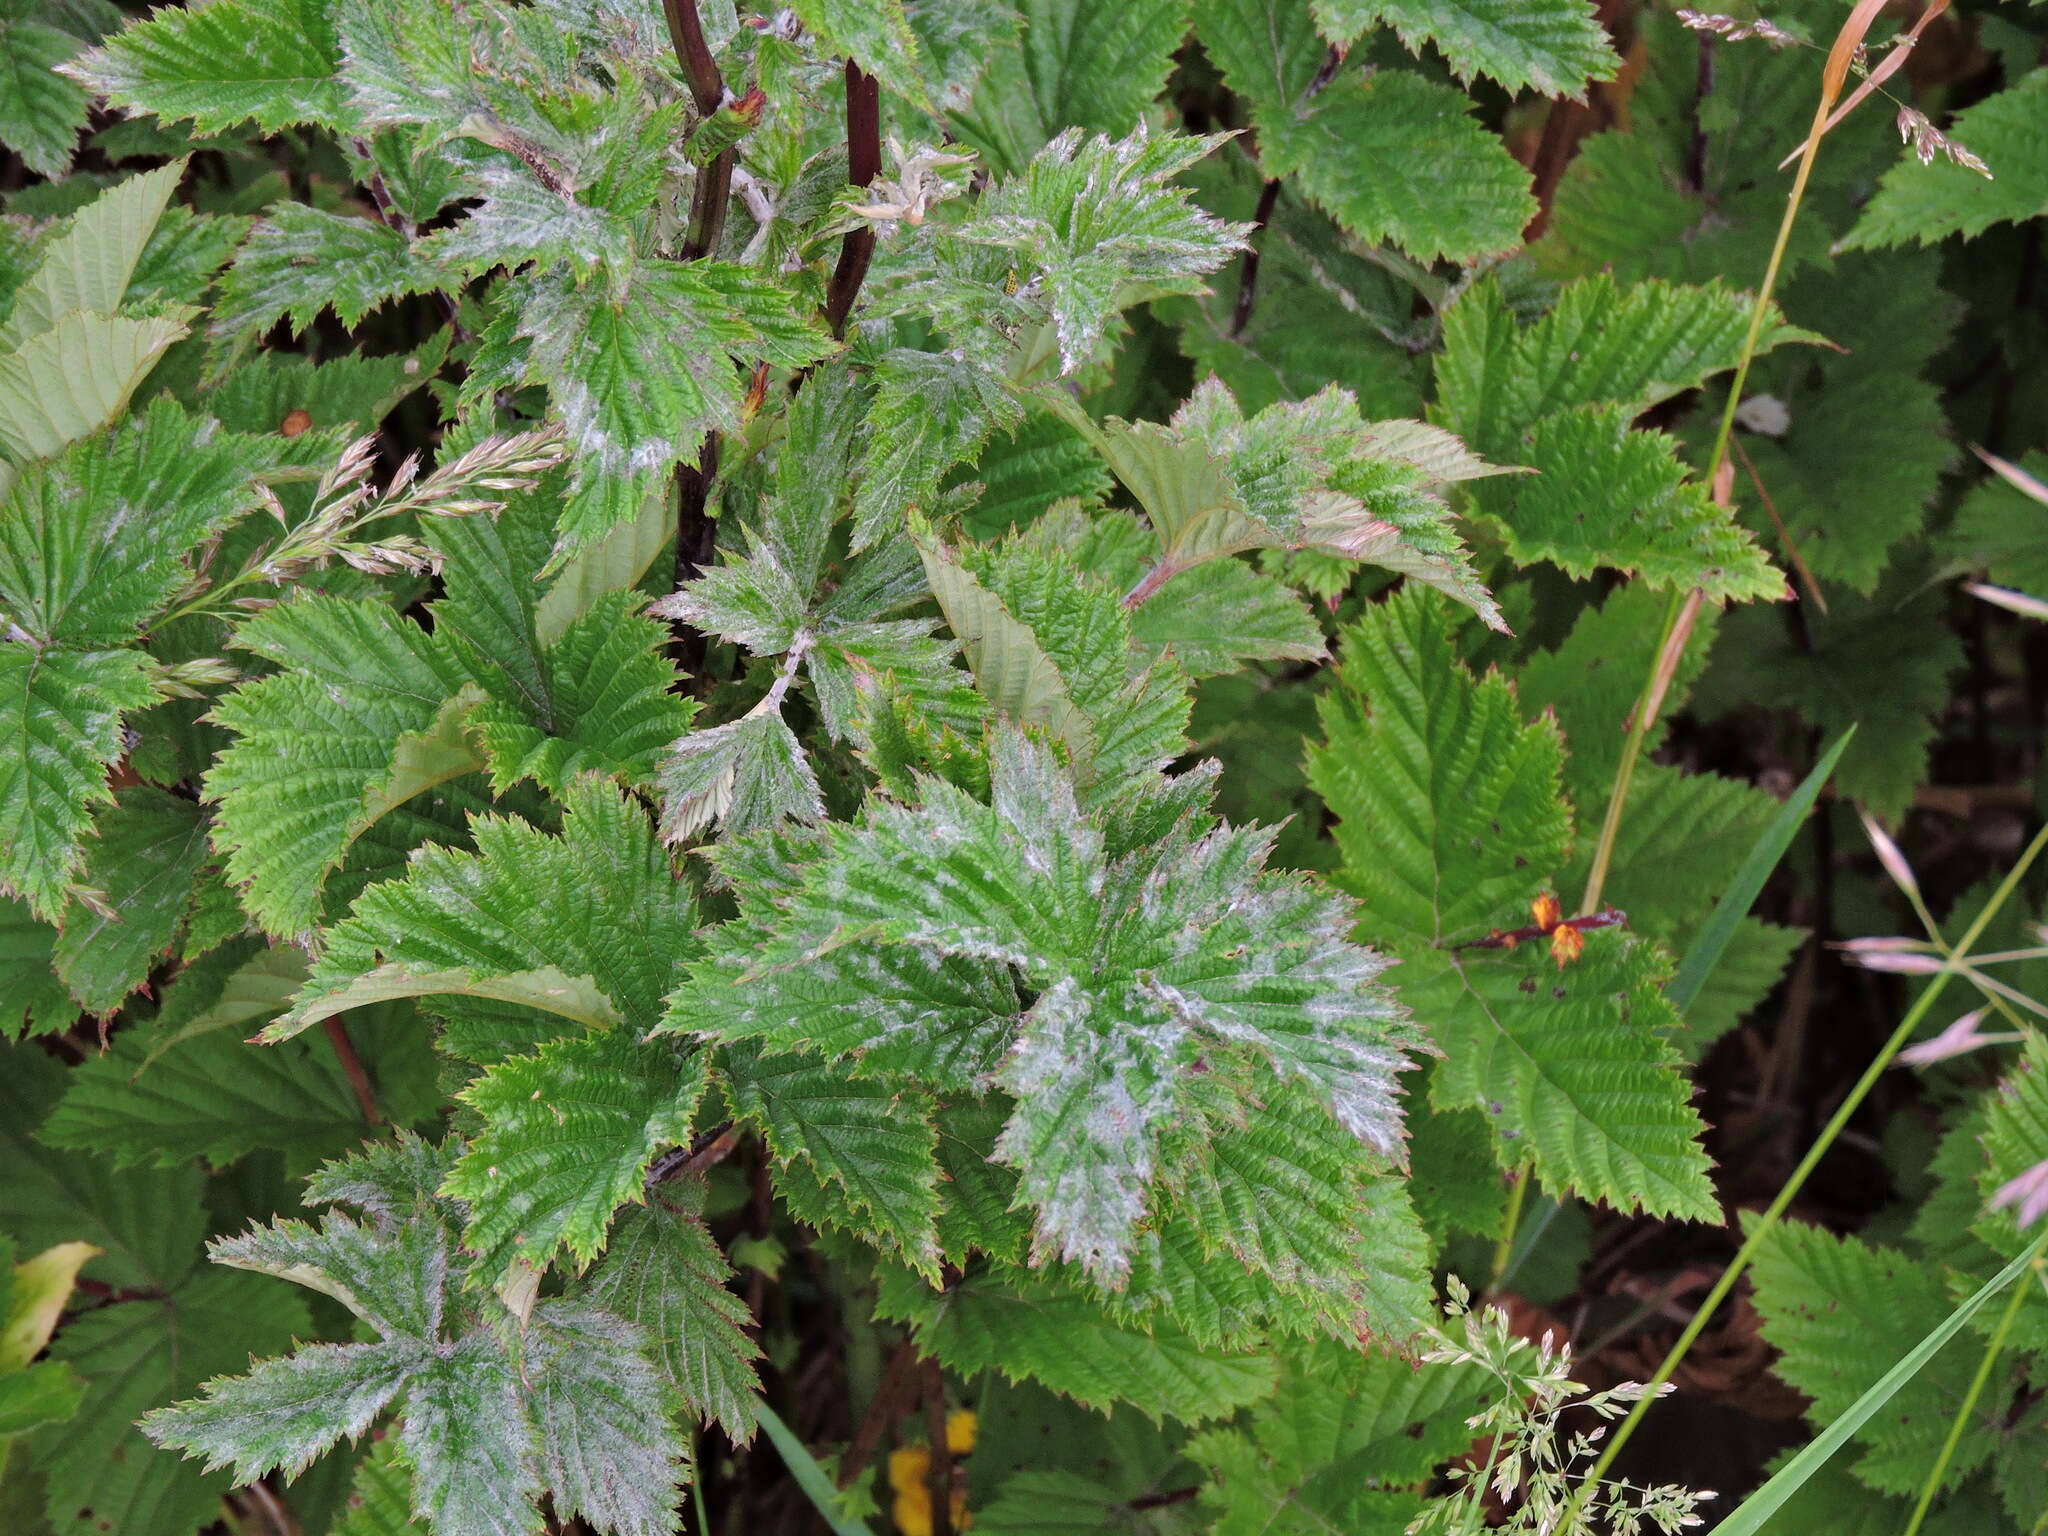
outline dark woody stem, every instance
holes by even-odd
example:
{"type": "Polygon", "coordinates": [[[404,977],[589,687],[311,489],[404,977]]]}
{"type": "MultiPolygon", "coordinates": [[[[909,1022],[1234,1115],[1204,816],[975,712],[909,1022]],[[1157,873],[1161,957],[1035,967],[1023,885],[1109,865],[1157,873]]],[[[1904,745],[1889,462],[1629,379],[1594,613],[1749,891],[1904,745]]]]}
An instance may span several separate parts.
{"type": "MultiPolygon", "coordinates": [[[[849,183],[863,187],[871,184],[881,170],[880,104],[878,82],[849,59],[845,64],[846,126],[849,183]]],[[[872,258],[877,236],[866,224],[844,235],[839,257],[828,288],[825,315],[835,338],[841,337],[872,258]]]]}

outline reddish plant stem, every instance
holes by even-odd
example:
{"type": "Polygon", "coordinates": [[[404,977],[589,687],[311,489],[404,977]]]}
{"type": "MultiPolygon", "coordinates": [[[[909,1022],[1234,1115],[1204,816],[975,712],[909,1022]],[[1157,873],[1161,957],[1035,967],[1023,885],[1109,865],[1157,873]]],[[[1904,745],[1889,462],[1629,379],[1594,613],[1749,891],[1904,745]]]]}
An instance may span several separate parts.
{"type": "MultiPolygon", "coordinates": [[[[880,99],[878,82],[849,59],[845,65],[845,111],[849,183],[868,187],[881,171],[880,99]]],[[[840,254],[828,288],[825,314],[835,339],[841,337],[871,262],[877,239],[873,228],[865,224],[843,236],[840,254]]]]}
{"type": "Polygon", "coordinates": [[[343,1021],[338,1017],[331,1017],[324,1021],[323,1027],[367,1122],[373,1126],[382,1126],[383,1120],[376,1106],[370,1080],[354,1048],[343,1021]]]}
{"type": "MultiPolygon", "coordinates": [[[[717,434],[706,434],[694,466],[680,466],[674,474],[676,543],[673,566],[674,585],[679,587],[699,575],[715,549],[715,524],[708,511],[711,488],[718,466],[717,434]]],[[[723,77],[705,35],[696,0],[663,0],[663,9],[673,48],[701,120],[710,117],[725,104],[727,93],[723,77]]],[[[687,261],[714,254],[723,235],[736,150],[729,146],[700,169],[692,193],[687,232],[681,254],[687,261]]],[[[709,649],[707,637],[691,628],[678,635],[674,655],[686,676],[698,683],[709,649]]]]}
{"type": "MultiPolygon", "coordinates": [[[[1255,240],[1247,246],[1241,265],[1239,285],[1227,334],[1233,339],[1240,336],[1249,320],[1254,306],[1261,251],[1255,240]]],[[[1279,178],[1269,178],[1264,183],[1253,217],[1253,237],[1262,232],[1272,216],[1282,186],[1279,178]]]]}
{"type": "Polygon", "coordinates": [[[705,1171],[730,1155],[740,1140],[739,1128],[728,1122],[716,1129],[696,1138],[689,1148],[676,1148],[660,1155],[651,1163],[645,1176],[643,1187],[650,1192],[660,1184],[672,1178],[705,1171]]]}
{"type": "MultiPolygon", "coordinates": [[[[721,71],[706,39],[695,0],[663,0],[663,8],[675,54],[688,84],[700,118],[709,118],[725,104],[727,94],[721,71]]],[[[692,195],[688,229],[683,252],[685,259],[695,259],[714,253],[722,235],[730,193],[735,150],[729,146],[701,168],[692,195]]]]}
{"type": "Polygon", "coordinates": [[[1511,931],[1494,930],[1485,937],[1456,945],[1457,949],[1480,948],[1513,948],[1519,943],[1549,936],[1559,928],[1568,928],[1582,933],[1626,924],[1626,913],[1612,906],[1592,914],[1566,919],[1549,926],[1534,924],[1511,931]]]}
{"type": "Polygon", "coordinates": [[[882,1376],[839,1466],[838,1483],[841,1488],[850,1487],[858,1480],[878,1449],[886,1430],[908,1407],[908,1387],[915,1383],[918,1357],[915,1346],[907,1337],[895,1349],[884,1368],[882,1376]]]}

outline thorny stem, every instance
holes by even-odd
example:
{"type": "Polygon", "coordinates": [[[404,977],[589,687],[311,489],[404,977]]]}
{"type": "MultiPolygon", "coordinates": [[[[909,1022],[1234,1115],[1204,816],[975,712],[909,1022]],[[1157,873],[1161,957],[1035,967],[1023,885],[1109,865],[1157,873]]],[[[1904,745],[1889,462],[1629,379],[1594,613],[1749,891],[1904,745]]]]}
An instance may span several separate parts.
{"type": "MultiPolygon", "coordinates": [[[[1916,1536],[1947,1475],[1957,1445],[2010,1334],[2020,1306],[2031,1288],[2023,1281],[2013,1287],[2005,1309],[1984,1352],[1969,1387],[1952,1420],[1938,1456],[1925,1482],[1903,1536],[1916,1536]]],[[[2044,1252],[2048,1252],[2048,1228],[2034,1243],[2031,1252],[2033,1276],[2042,1275],[2044,1252]]]]}
{"type": "MultiPolygon", "coordinates": [[[[1735,416],[1771,304],[1772,295],[1824,135],[1856,49],[1886,0],[1860,0],[1837,36],[1826,63],[1819,101],[1764,273],[1751,310],[1749,324],[1729,387],[1704,478],[1715,485],[1727,456],[1735,416]]],[[[1657,707],[1661,704],[1667,671],[1675,672],[1687,636],[1676,633],[1686,604],[1696,613],[1700,595],[1696,589],[1689,597],[1675,591],[1668,605],[1663,636],[1618,765],[1581,910],[1596,909],[1615,846],[1635,766],[1657,707]],[[1666,660],[1675,640],[1676,654],[1666,660]]]]}
{"type": "MultiPolygon", "coordinates": [[[[849,183],[860,186],[869,186],[881,171],[880,99],[878,81],[848,59],[845,64],[845,111],[849,183]]],[[[833,337],[842,338],[855,300],[870,265],[877,240],[872,225],[864,223],[844,236],[838,261],[829,284],[825,312],[833,337]]]]}
{"type": "Polygon", "coordinates": [[[1965,958],[2048,844],[2048,824],[2044,824],[1907,1012],[1902,1021],[1837,1108],[1823,1130],[1742,1243],[1648,1383],[1646,1392],[1618,1427],[1567,1510],[1559,1528],[1571,1529],[1586,1489],[1597,1485],[1630,1437],[1662,1385],[1668,1382],[1707,1324],[1775,1228],[1816,1167],[1837,1140],[1866,1097],[1939,998],[1965,958]]]}
{"type": "Polygon", "coordinates": [[[341,1018],[332,1016],[323,1022],[324,1030],[361,1109],[365,1121],[373,1126],[381,1126],[383,1121],[376,1105],[370,1081],[341,1018]]]}

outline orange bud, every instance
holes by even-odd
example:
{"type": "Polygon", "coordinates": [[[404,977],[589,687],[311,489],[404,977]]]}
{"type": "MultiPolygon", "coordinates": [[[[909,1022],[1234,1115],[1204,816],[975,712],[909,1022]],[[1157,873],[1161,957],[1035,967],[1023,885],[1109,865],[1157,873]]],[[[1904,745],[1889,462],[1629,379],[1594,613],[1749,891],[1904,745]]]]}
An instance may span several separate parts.
{"type": "Polygon", "coordinates": [[[1560,971],[1582,955],[1585,945],[1583,934],[1578,929],[1560,924],[1551,932],[1551,953],[1560,971]]]}
{"type": "Polygon", "coordinates": [[[1563,915],[1560,904],[1554,894],[1546,892],[1534,899],[1531,905],[1532,918],[1535,925],[1547,931],[1555,927],[1561,920],[1563,915]]]}
{"type": "Polygon", "coordinates": [[[283,418],[279,430],[282,436],[293,438],[303,434],[313,427],[313,418],[309,412],[301,408],[289,411],[283,418]]]}

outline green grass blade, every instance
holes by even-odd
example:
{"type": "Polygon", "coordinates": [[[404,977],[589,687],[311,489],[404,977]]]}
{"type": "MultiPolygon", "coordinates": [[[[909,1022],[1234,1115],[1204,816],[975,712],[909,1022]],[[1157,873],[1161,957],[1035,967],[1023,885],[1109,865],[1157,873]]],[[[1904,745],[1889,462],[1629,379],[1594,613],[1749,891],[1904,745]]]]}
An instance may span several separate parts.
{"type": "Polygon", "coordinates": [[[1846,1443],[1850,1437],[1922,1369],[1984,1303],[2017,1280],[2035,1262],[2036,1251],[2022,1253],[1962,1304],[1845,1412],[1715,1528],[1718,1536],[1755,1536],[1788,1499],[1846,1443]]]}
{"type": "Polygon", "coordinates": [[[1735,929],[1782,858],[1856,730],[1853,724],[1834,742],[1814,768],[1783,805],[1750,852],[1686,954],[1666,994],[1682,1016],[1688,1011],[1721,957],[1735,929]]]}
{"type": "Polygon", "coordinates": [[[785,1423],[762,1401],[753,1405],[760,1424],[782,1457],[799,1487],[836,1536],[873,1536],[866,1525],[844,1514],[840,1508],[837,1489],[823,1468],[785,1423]]]}

